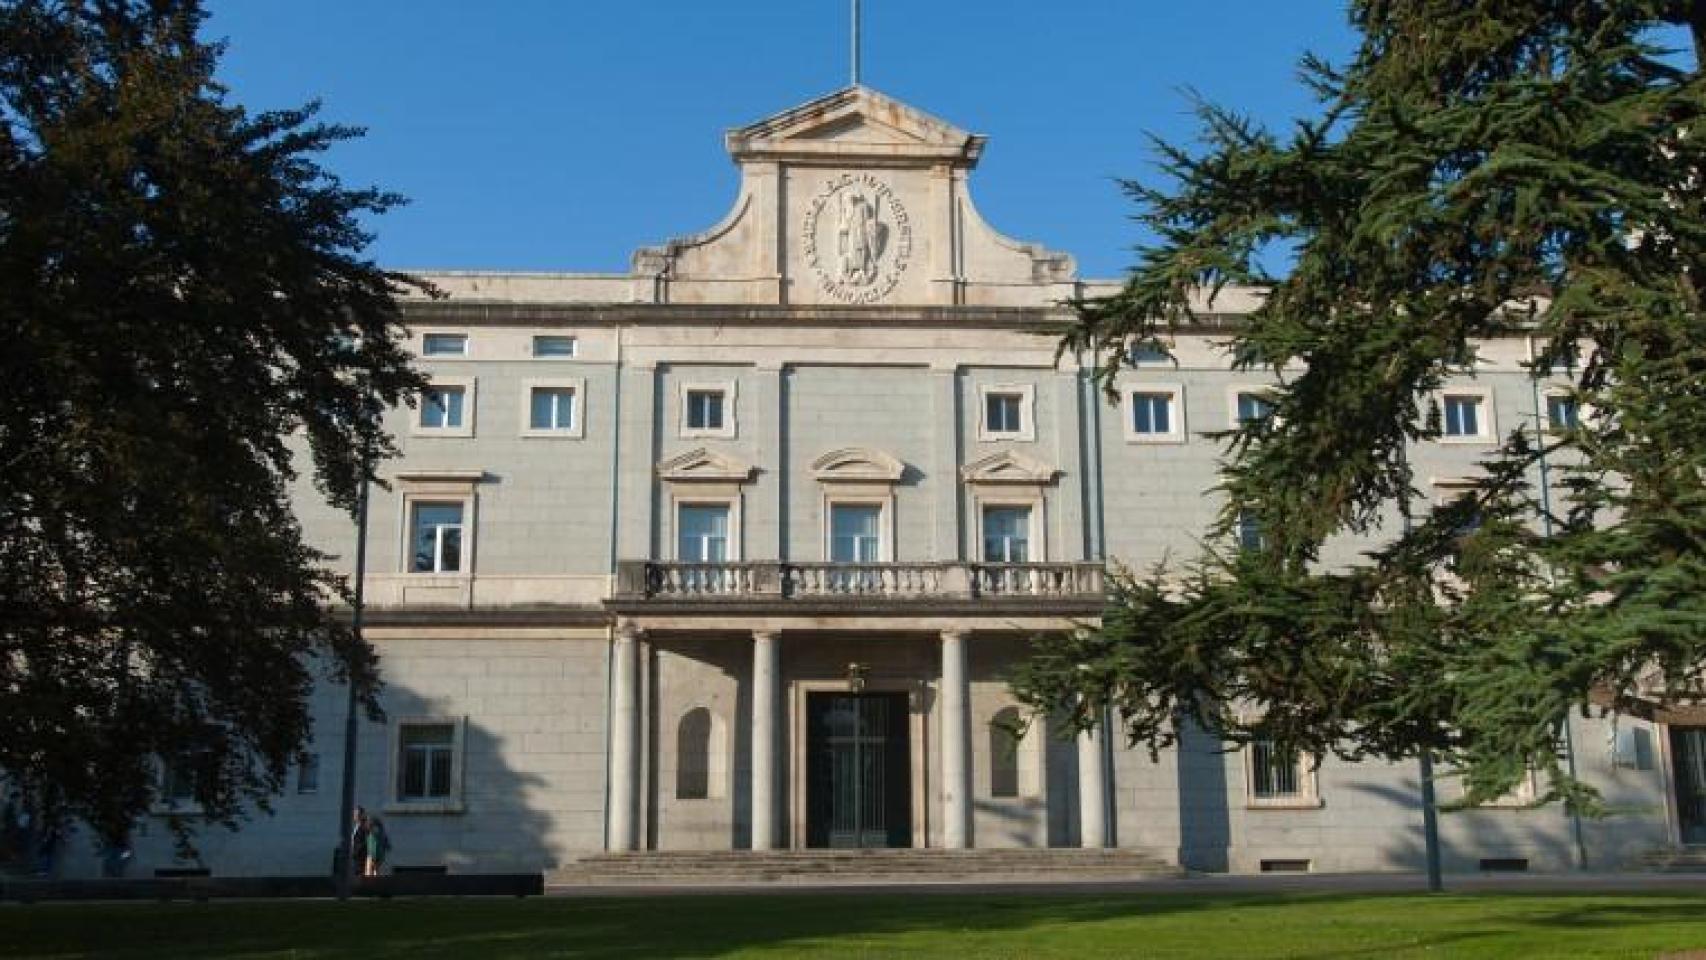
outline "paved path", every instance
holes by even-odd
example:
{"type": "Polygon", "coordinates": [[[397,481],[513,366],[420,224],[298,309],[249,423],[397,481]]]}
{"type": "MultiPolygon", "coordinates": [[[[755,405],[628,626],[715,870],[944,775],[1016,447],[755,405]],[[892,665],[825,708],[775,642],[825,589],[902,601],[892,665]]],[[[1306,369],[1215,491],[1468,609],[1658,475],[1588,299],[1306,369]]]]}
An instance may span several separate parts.
{"type": "MultiPolygon", "coordinates": [[[[841,894],[846,895],[909,894],[1063,896],[1090,896],[1106,894],[1196,894],[1425,893],[1425,878],[1415,874],[1383,873],[1379,874],[1321,874],[1297,876],[1197,874],[1186,878],[998,883],[978,881],[903,882],[842,880],[831,884],[805,881],[666,885],[570,886],[548,888],[550,896],[635,896],[668,895],[841,894]]],[[[1445,879],[1446,893],[1494,892],[1579,893],[1597,892],[1696,893],[1706,895],[1706,874],[1664,873],[1564,873],[1560,874],[1448,874],[1445,879]]]]}

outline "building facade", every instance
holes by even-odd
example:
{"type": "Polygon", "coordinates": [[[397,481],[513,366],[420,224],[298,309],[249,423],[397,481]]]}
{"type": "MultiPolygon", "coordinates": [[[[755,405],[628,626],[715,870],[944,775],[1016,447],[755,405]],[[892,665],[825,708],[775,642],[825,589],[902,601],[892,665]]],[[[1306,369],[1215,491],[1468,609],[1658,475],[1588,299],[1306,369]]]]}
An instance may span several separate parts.
{"type": "MultiPolygon", "coordinates": [[[[405,455],[386,466],[369,514],[368,636],[382,655],[386,722],[360,725],[357,801],[387,818],[398,863],[472,870],[549,869],[598,850],[1111,846],[1144,848],[1198,870],[1399,870],[1422,865],[1422,819],[1414,765],[1307,761],[1260,744],[1229,752],[1199,736],[1159,755],[1101,736],[1064,737],[1044,719],[1013,733],[1019,710],[1002,679],[1035,633],[1096,622],[1107,568],[1191,556],[1215,512],[1218,444],[1201,435],[1265,413],[1260,377],[1232,371],[1223,341],[1253,295],[1229,290],[1162,356],[1139,356],[1108,397],[1089,379],[1089,358],[1055,354],[1063,301],[1116,288],[1078,279],[1071,257],[997,234],[976,212],[967,188],[985,141],[863,87],[850,88],[728,134],[742,186],[729,215],[707,231],[636,252],[625,275],[433,274],[446,298],[408,304],[413,344],[434,387],[419,405],[390,415],[405,455]]],[[[1525,862],[1535,869],[1612,868],[1698,837],[1703,735],[1682,716],[1578,718],[1571,729],[1576,765],[1618,813],[1578,825],[1560,807],[1524,808],[1525,798],[1441,817],[1447,869],[1525,862]]],[[[315,752],[275,808],[237,833],[203,831],[201,862],[216,874],[321,873],[338,838],[344,692],[330,683],[319,692],[315,752]]],[[[1502,431],[1526,418],[1568,415],[1527,374],[1528,342],[1485,343],[1480,364],[1439,396],[1449,436],[1414,450],[1419,475],[1449,499],[1502,431]]],[[[354,527],[305,488],[300,513],[313,538],[353,569],[354,527]]],[[[172,864],[168,832],[153,818],[138,831],[136,873],[172,864]]],[[[95,873],[93,858],[69,863],[70,873],[95,873]]]]}

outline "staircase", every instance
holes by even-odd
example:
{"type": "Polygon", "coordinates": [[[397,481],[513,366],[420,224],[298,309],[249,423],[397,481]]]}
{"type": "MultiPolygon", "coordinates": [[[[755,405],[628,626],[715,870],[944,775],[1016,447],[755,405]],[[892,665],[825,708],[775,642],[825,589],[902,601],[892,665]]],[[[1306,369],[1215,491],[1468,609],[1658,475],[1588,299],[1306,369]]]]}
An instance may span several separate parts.
{"type": "Polygon", "coordinates": [[[1152,851],[1140,849],[1025,849],[969,850],[903,849],[747,851],[669,851],[590,854],[546,875],[546,888],[625,886],[822,885],[990,883],[1056,883],[1181,877],[1185,873],[1152,851]]]}
{"type": "Polygon", "coordinates": [[[1640,861],[1641,868],[1651,871],[1665,873],[1706,873],[1706,847],[1698,846],[1688,846],[1679,849],[1668,847],[1654,849],[1645,854],[1640,861]]]}

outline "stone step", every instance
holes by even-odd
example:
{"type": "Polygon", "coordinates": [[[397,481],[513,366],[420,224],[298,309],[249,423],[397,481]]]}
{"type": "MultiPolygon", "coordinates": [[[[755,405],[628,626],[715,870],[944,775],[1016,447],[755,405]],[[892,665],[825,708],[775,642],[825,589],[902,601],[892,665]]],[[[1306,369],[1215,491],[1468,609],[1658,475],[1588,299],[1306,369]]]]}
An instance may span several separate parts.
{"type": "Polygon", "coordinates": [[[672,851],[588,854],[547,876],[547,885],[563,886],[610,885],[665,885],[675,883],[848,883],[980,881],[989,882],[1055,882],[1078,879],[1102,880],[1183,875],[1154,850],[1013,849],[1009,850],[799,850],[777,851],[672,851]]]}
{"type": "Polygon", "coordinates": [[[1159,859],[1160,854],[1144,849],[1070,849],[1035,849],[1031,846],[999,849],[968,849],[962,852],[943,849],[863,849],[859,851],[842,851],[838,849],[789,849],[785,851],[638,851],[634,853],[589,853],[575,859],[575,863],[751,863],[768,860],[787,864],[810,859],[840,863],[992,863],[999,860],[1015,863],[1067,863],[1072,860],[1093,863],[1117,863],[1131,859],[1159,859]]]}
{"type": "Polygon", "coordinates": [[[1007,864],[974,865],[970,864],[944,864],[927,866],[907,865],[874,865],[858,868],[841,865],[812,863],[788,864],[767,863],[687,866],[665,864],[611,868],[596,866],[563,868],[562,872],[589,875],[715,875],[750,872],[838,875],[855,875],[871,873],[928,875],[937,873],[1018,872],[1037,874],[1112,874],[1170,868],[1168,864],[1157,861],[1144,861],[1112,865],[1062,865],[1038,869],[1030,865],[1007,864]]]}
{"type": "Polygon", "coordinates": [[[1650,851],[1641,858],[1642,865],[1648,869],[1660,872],[1685,873],[1706,872],[1706,847],[1691,847],[1678,850],[1667,848],[1650,851]]]}
{"type": "Polygon", "coordinates": [[[1124,869],[1130,867],[1166,866],[1164,859],[1151,857],[1128,858],[1040,860],[993,858],[986,860],[947,858],[936,860],[884,859],[859,861],[828,858],[761,858],[730,860],[693,859],[625,859],[584,861],[574,864],[574,868],[612,872],[624,871],[762,869],[799,870],[805,869],[855,872],[867,870],[916,871],[1014,868],[1028,870],[1124,869]]]}

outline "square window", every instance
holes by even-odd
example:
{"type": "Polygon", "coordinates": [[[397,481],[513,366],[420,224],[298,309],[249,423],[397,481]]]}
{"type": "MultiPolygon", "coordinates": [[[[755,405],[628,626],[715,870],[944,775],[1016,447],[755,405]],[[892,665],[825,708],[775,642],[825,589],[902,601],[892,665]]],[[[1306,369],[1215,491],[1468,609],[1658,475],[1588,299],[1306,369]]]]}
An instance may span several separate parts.
{"type": "Polygon", "coordinates": [[[578,351],[578,340],[575,336],[553,335],[541,335],[532,338],[532,355],[537,358],[574,358],[578,351]]]}
{"type": "Polygon", "coordinates": [[[1477,484],[1470,480],[1459,480],[1439,481],[1435,480],[1436,494],[1435,499],[1436,509],[1453,511],[1456,515],[1453,527],[1454,534],[1461,537],[1473,534],[1483,526],[1485,518],[1480,507],[1477,484]]]}
{"type": "Polygon", "coordinates": [[[1026,506],[1003,506],[999,507],[985,507],[983,511],[983,560],[989,563],[1029,563],[1029,537],[1031,522],[1031,508],[1026,506]]]}
{"type": "Polygon", "coordinates": [[[1167,436],[1173,434],[1172,421],[1173,396],[1167,393],[1136,392],[1131,396],[1131,422],[1133,433],[1142,436],[1167,436]]]}
{"type": "Polygon", "coordinates": [[[420,426],[425,429],[446,430],[460,429],[464,426],[466,388],[461,386],[431,386],[424,392],[421,399],[420,426]]]}
{"type": "Polygon", "coordinates": [[[737,424],[737,382],[732,380],[717,382],[686,382],[677,384],[678,415],[677,426],[679,435],[685,438],[707,437],[725,439],[735,439],[737,424]]]}
{"type": "Polygon", "coordinates": [[[429,334],[423,335],[422,352],[424,356],[435,357],[459,357],[467,355],[468,337],[464,334],[429,334]]]}
{"type": "Polygon", "coordinates": [[[410,571],[420,573],[456,573],[462,569],[464,503],[458,502],[414,502],[412,506],[410,571]]]}
{"type": "Polygon", "coordinates": [[[1036,386],[1032,383],[996,383],[979,385],[977,389],[976,423],[977,439],[981,442],[1033,442],[1036,438],[1035,394],[1036,386]]]}
{"type": "Polygon", "coordinates": [[[1127,442],[1176,444],[1186,442],[1186,416],[1183,387],[1178,384],[1145,383],[1121,388],[1121,422],[1124,438],[1127,442]]]}
{"type": "Polygon", "coordinates": [[[584,378],[529,378],[521,381],[521,403],[519,409],[519,435],[525,438],[584,439],[587,419],[587,397],[584,378]]]}
{"type": "Polygon", "coordinates": [[[992,433],[1020,433],[1023,429],[1023,395],[1015,393],[993,392],[985,395],[985,418],[988,431],[992,433]]]}
{"type": "Polygon", "coordinates": [[[1443,436],[1450,438],[1478,438],[1483,436],[1483,400],[1480,396],[1464,395],[1448,395],[1443,398],[1442,406],[1443,424],[1443,436]]]}
{"type": "Polygon", "coordinates": [[[1238,424],[1270,420],[1274,412],[1275,405],[1271,399],[1263,394],[1255,392],[1239,392],[1236,396],[1236,420],[1238,424]]]}
{"type": "Polygon", "coordinates": [[[530,390],[529,428],[534,431],[573,431],[576,427],[576,390],[571,387],[535,387],[530,390]]]}
{"type": "Polygon", "coordinates": [[[320,755],[316,753],[309,753],[303,759],[297,769],[297,794],[313,794],[318,792],[320,776],[320,755]]]}
{"type": "Polygon", "coordinates": [[[1579,403],[1573,396],[1561,395],[1548,395],[1546,399],[1546,412],[1548,425],[1553,432],[1561,432],[1574,429],[1579,426],[1579,403]]]}
{"type": "Polygon", "coordinates": [[[686,425],[689,430],[719,431],[724,429],[724,404],[725,396],[723,390],[697,389],[689,389],[686,395],[686,425]]]}
{"type": "Polygon", "coordinates": [[[453,798],[456,739],[456,725],[450,722],[406,723],[399,728],[398,746],[396,796],[399,801],[446,800],[453,798]]]}

